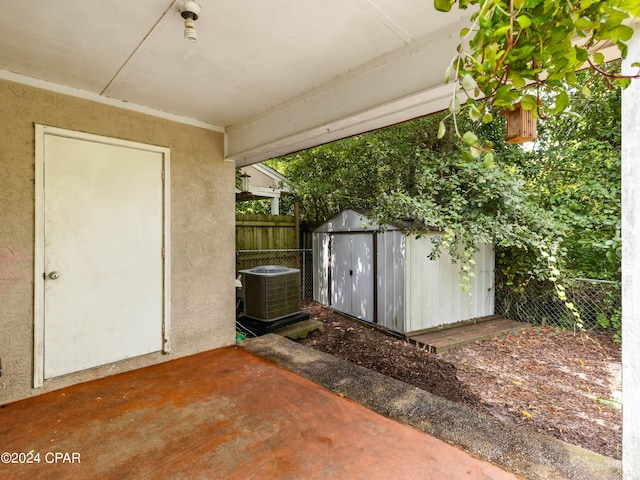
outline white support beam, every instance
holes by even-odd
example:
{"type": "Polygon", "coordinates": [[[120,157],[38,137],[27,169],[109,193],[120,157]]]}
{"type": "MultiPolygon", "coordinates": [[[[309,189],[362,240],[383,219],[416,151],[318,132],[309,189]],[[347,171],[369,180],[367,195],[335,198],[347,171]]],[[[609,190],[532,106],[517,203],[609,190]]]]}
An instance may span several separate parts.
{"type": "MultiPolygon", "coordinates": [[[[624,91],[622,97],[622,220],[623,248],[622,271],[622,359],[623,381],[623,476],[625,480],[640,479],[640,284],[640,80],[634,80],[629,88],[624,91]]],[[[640,59],[640,28],[636,27],[634,36],[629,43],[628,59],[640,59]]],[[[630,67],[631,61],[624,61],[622,71],[629,74],[638,70],[630,67]]]]}
{"type": "MultiPolygon", "coordinates": [[[[454,85],[443,85],[444,73],[455,53],[459,39],[456,33],[446,36],[441,31],[415,42],[359,68],[321,88],[312,94],[275,109],[265,115],[236,126],[227,127],[227,148],[226,157],[235,161],[237,166],[247,165],[271,158],[442,110],[449,105],[454,85]]],[[[447,29],[451,32],[457,32],[468,23],[462,22],[447,29]]]]}

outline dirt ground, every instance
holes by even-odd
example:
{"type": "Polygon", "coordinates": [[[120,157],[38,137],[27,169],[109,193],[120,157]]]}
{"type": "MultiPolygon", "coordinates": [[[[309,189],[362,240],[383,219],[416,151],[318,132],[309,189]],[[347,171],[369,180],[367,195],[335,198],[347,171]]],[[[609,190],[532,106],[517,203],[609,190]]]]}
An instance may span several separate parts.
{"type": "Polygon", "coordinates": [[[324,328],[299,342],[311,347],[340,357],[453,401],[462,403],[507,422],[518,424],[539,432],[614,458],[621,458],[621,412],[620,408],[621,374],[621,354],[619,346],[608,338],[579,335],[547,327],[535,328],[456,348],[440,354],[431,354],[404,340],[381,332],[370,326],[339,315],[329,309],[312,302],[305,302],[303,309],[314,319],[324,321],[324,328]]]}

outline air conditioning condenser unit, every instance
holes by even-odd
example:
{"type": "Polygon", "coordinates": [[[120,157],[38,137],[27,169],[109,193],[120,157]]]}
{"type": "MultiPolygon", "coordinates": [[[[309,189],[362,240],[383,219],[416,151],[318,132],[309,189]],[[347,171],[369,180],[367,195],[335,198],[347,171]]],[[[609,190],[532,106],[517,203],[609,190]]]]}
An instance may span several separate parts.
{"type": "Polygon", "coordinates": [[[244,277],[242,282],[244,291],[244,315],[253,319],[265,322],[269,322],[300,313],[300,270],[283,266],[267,265],[239,271],[244,277]]]}

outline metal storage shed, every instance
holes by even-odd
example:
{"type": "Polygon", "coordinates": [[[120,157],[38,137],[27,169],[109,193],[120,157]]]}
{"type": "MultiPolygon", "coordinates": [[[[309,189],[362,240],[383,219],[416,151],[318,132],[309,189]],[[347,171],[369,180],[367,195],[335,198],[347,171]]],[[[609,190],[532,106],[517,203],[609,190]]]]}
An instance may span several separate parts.
{"type": "Polygon", "coordinates": [[[462,290],[458,265],[452,263],[449,254],[443,251],[438,261],[428,259],[438,232],[427,232],[419,238],[408,236],[403,226],[387,225],[381,230],[364,213],[348,208],[318,227],[313,234],[314,300],[340,311],[404,334],[412,333],[494,314],[494,253],[491,245],[478,245],[470,293],[462,290]]]}

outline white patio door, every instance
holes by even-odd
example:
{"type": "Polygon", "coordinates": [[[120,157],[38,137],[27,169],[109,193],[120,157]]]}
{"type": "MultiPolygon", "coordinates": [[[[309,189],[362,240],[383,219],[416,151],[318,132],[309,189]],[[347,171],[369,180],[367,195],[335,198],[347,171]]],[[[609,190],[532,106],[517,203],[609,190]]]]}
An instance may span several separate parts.
{"type": "Polygon", "coordinates": [[[37,207],[41,244],[35,248],[40,251],[40,279],[36,265],[36,282],[43,286],[35,301],[39,304],[41,317],[36,319],[36,350],[36,370],[41,362],[42,370],[35,378],[47,379],[149,353],[163,350],[166,339],[164,236],[165,232],[165,196],[163,180],[168,151],[164,149],[40,126],[38,131],[41,162],[38,169],[43,183],[37,207]]]}
{"type": "Polygon", "coordinates": [[[373,234],[367,233],[359,233],[357,234],[333,234],[331,261],[332,268],[331,273],[332,284],[331,289],[331,307],[361,319],[374,322],[374,314],[373,234]]]}

